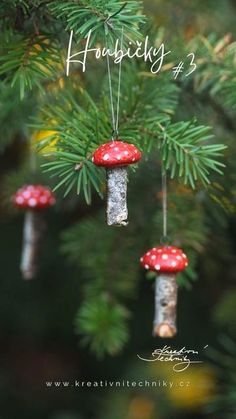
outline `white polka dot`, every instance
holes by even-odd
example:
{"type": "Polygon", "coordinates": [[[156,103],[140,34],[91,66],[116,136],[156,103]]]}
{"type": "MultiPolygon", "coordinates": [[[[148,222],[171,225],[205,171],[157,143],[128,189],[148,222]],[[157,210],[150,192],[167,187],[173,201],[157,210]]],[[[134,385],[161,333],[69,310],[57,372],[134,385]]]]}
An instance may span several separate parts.
{"type": "Polygon", "coordinates": [[[186,268],[188,265],[187,261],[185,264],[186,268]]]}
{"type": "Polygon", "coordinates": [[[107,161],[109,158],[110,157],[109,154],[105,154],[103,158],[103,160],[107,161]]]}
{"type": "Polygon", "coordinates": [[[163,254],[162,257],[163,260],[167,260],[168,259],[168,255],[167,254],[163,254]]]}
{"type": "Polygon", "coordinates": [[[156,270],[160,270],[161,266],[160,268],[160,265],[157,264],[156,266],[155,264],[155,268],[156,270]]]}
{"type": "Polygon", "coordinates": [[[132,160],[134,163],[135,159],[135,158],[133,158],[132,160]]]}
{"type": "Polygon", "coordinates": [[[186,259],[187,258],[186,254],[183,253],[182,256],[183,257],[186,259]]]}
{"type": "Polygon", "coordinates": [[[24,198],[20,196],[19,195],[16,199],[16,203],[21,204],[24,202],[24,198]]]}
{"type": "Polygon", "coordinates": [[[117,147],[114,148],[115,151],[119,151],[119,148],[117,147]]]}
{"type": "Polygon", "coordinates": [[[158,249],[157,251],[158,253],[162,253],[162,249],[158,249]]]}
{"type": "Polygon", "coordinates": [[[32,198],[30,198],[28,202],[28,203],[30,207],[34,207],[38,204],[37,203],[36,199],[32,198]]]}
{"type": "Polygon", "coordinates": [[[153,260],[155,260],[157,256],[156,255],[152,255],[151,258],[153,260]]]}
{"type": "Polygon", "coordinates": [[[177,261],[178,260],[182,260],[182,258],[179,254],[178,256],[176,256],[177,261]]]}
{"type": "Polygon", "coordinates": [[[140,260],[140,262],[143,262],[143,257],[141,257],[140,260]]]}
{"type": "Polygon", "coordinates": [[[92,162],[94,162],[94,157],[92,157],[92,162]]]}
{"type": "Polygon", "coordinates": [[[145,269],[149,269],[149,265],[145,264],[145,269]]]}
{"type": "Polygon", "coordinates": [[[135,154],[139,153],[137,152],[139,151],[135,150],[135,154]]]}
{"type": "Polygon", "coordinates": [[[129,155],[129,152],[127,151],[124,152],[125,155],[129,155]]]}
{"type": "Polygon", "coordinates": [[[171,251],[172,253],[176,253],[176,249],[172,249],[171,251]]]}
{"type": "Polygon", "coordinates": [[[151,255],[150,254],[150,252],[147,252],[147,256],[151,255]]]}
{"type": "Polygon", "coordinates": [[[177,263],[176,262],[172,262],[171,266],[172,264],[172,267],[176,267],[177,263]]]}
{"type": "Polygon", "coordinates": [[[30,196],[31,195],[29,191],[24,191],[22,194],[24,198],[28,199],[30,196]]]}

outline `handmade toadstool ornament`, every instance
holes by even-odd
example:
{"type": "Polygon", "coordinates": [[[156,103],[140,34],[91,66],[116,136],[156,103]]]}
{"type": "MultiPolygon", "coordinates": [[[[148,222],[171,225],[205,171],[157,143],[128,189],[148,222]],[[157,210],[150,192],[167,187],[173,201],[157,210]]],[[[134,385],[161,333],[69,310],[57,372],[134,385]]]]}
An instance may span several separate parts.
{"type": "Polygon", "coordinates": [[[159,247],[156,247],[148,251],[140,260],[141,264],[145,269],[153,271],[157,273],[155,285],[155,306],[154,327],[153,332],[154,336],[159,336],[165,338],[172,337],[177,333],[176,322],[177,290],[176,274],[179,272],[184,270],[188,265],[188,259],[181,249],[173,246],[163,246],[159,247]]]}
{"type": "Polygon", "coordinates": [[[127,193],[127,166],[138,162],[141,158],[141,152],[137,149],[135,145],[118,140],[106,143],[98,147],[93,156],[92,160],[95,165],[105,167],[107,172],[107,224],[120,226],[128,224],[127,193]]]}
{"type": "Polygon", "coordinates": [[[55,198],[53,192],[47,187],[39,185],[26,185],[19,189],[13,197],[13,202],[16,207],[26,210],[23,233],[23,242],[21,262],[20,268],[24,279],[27,280],[32,279],[36,276],[37,270],[37,260],[39,247],[43,233],[44,225],[42,214],[42,210],[43,210],[55,204],[55,198]]]}

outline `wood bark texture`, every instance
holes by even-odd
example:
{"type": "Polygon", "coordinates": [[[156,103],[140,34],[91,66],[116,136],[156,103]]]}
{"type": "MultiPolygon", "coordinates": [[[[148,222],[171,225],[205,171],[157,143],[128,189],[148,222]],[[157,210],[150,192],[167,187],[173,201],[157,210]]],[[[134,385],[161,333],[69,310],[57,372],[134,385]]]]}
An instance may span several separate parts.
{"type": "Polygon", "coordinates": [[[127,171],[126,167],[116,167],[118,168],[107,169],[107,224],[110,226],[124,226],[128,224],[127,193],[127,171]]]}
{"type": "Polygon", "coordinates": [[[37,210],[27,210],[25,216],[23,232],[23,240],[21,262],[20,268],[21,270],[23,279],[28,280],[34,279],[37,274],[38,266],[38,259],[40,246],[44,230],[45,230],[45,224],[43,219],[43,215],[37,210]]]}
{"type": "Polygon", "coordinates": [[[158,336],[164,338],[168,338],[172,337],[177,333],[176,320],[177,294],[176,274],[172,273],[162,273],[157,276],[155,284],[155,311],[154,324],[153,335],[158,336]]]}

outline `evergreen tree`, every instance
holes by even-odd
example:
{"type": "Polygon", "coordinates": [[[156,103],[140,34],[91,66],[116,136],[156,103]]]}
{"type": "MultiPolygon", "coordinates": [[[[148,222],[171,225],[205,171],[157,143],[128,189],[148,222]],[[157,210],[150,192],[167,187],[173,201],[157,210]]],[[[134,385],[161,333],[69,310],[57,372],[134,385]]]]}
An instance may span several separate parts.
{"type": "MultiPolygon", "coordinates": [[[[234,172],[234,147],[236,88],[235,60],[236,46],[232,35],[219,33],[198,34],[194,27],[187,28],[184,34],[179,27],[176,37],[158,27],[150,16],[146,16],[139,1],[93,0],[86,1],[4,0],[0,4],[1,30],[0,83],[1,87],[0,114],[2,133],[0,149],[4,157],[10,149],[21,150],[16,169],[7,172],[2,181],[2,196],[5,207],[14,191],[24,183],[47,181],[58,194],[58,211],[63,213],[63,204],[70,223],[61,234],[61,253],[69,262],[78,276],[79,288],[83,297],[75,317],[75,331],[98,357],[120,353],[132,334],[128,326],[132,315],[131,305],[137,296],[142,277],[138,260],[147,247],[158,244],[162,234],[162,220],[161,169],[165,168],[168,178],[168,220],[171,242],[184,247],[190,258],[189,270],[179,276],[179,285],[193,291],[200,272],[205,277],[210,266],[211,275],[216,277],[216,286],[220,294],[219,278],[225,274],[223,269],[217,272],[213,265],[216,257],[223,265],[229,263],[233,272],[235,264],[230,240],[225,233],[235,209],[234,172]],[[111,139],[112,127],[109,82],[106,59],[97,60],[89,53],[85,73],[78,62],[71,64],[69,78],[65,71],[70,34],[73,30],[73,52],[81,49],[91,29],[91,47],[114,48],[116,40],[122,37],[124,49],[137,40],[141,42],[149,35],[149,44],[159,47],[163,42],[171,52],[165,59],[161,71],[156,74],[150,73],[150,63],[139,60],[125,60],[122,65],[119,126],[121,140],[134,143],[143,153],[144,159],[135,170],[130,170],[129,201],[131,223],[126,229],[107,228],[104,221],[105,171],[92,164],[92,154],[98,146],[111,139]],[[173,70],[182,60],[184,64],[184,72],[174,79],[173,70]],[[187,78],[186,73],[191,70],[192,52],[197,69],[187,78]],[[32,176],[32,162],[37,159],[37,167],[32,176]],[[82,209],[83,217],[78,219],[76,212],[82,209]],[[199,260],[203,265],[199,271],[199,260]]],[[[114,103],[118,101],[119,67],[110,60],[114,103]]],[[[229,324],[225,305],[218,303],[215,318],[218,323],[229,324]]],[[[230,288],[235,274],[227,274],[230,288]]],[[[210,289],[214,288],[213,280],[209,279],[210,289]]],[[[160,9],[170,7],[161,3],[160,9]]],[[[177,14],[178,6],[171,5],[177,14]]],[[[152,279],[152,274],[147,274],[148,279],[152,279]]]]}

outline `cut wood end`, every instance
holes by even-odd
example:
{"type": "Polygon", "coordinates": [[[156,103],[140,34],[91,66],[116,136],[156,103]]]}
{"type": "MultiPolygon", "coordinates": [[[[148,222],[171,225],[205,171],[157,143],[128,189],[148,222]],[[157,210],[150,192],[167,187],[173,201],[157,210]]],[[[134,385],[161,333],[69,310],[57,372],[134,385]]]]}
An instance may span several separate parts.
{"type": "Polygon", "coordinates": [[[23,280],[29,281],[27,280],[33,280],[36,276],[36,269],[35,271],[29,270],[25,271],[27,270],[21,270],[23,280]]]}
{"type": "Polygon", "coordinates": [[[162,338],[171,338],[175,336],[177,332],[176,328],[173,327],[166,323],[162,323],[154,327],[154,336],[158,336],[162,338]]]}
{"type": "Polygon", "coordinates": [[[107,225],[110,226],[118,227],[127,226],[129,224],[128,220],[117,221],[114,223],[115,222],[110,222],[107,218],[107,225]]]}

